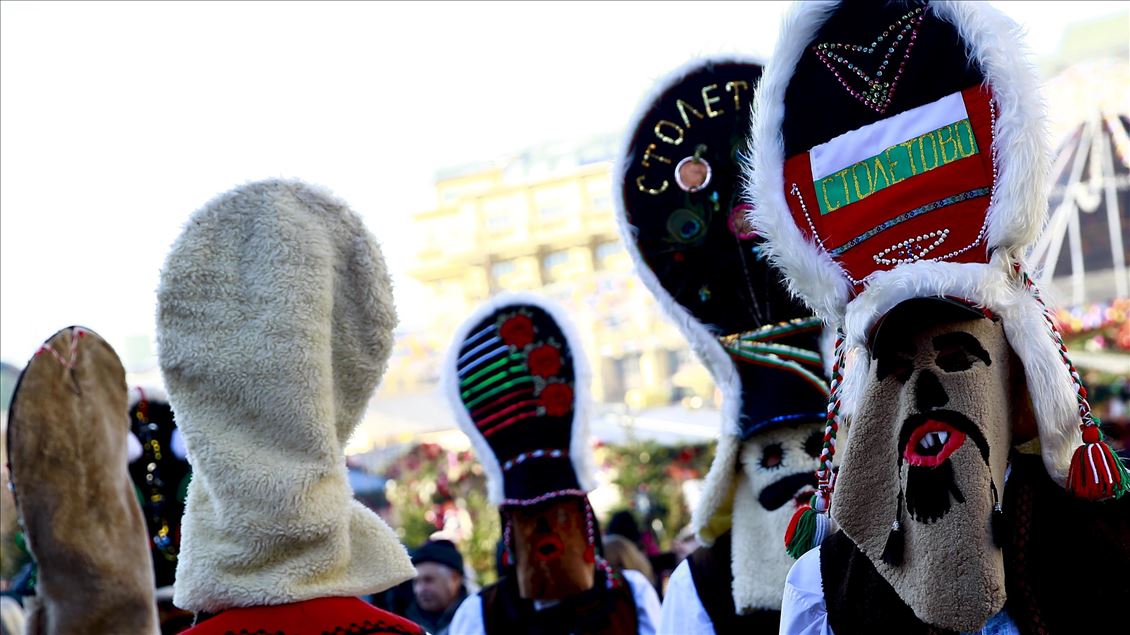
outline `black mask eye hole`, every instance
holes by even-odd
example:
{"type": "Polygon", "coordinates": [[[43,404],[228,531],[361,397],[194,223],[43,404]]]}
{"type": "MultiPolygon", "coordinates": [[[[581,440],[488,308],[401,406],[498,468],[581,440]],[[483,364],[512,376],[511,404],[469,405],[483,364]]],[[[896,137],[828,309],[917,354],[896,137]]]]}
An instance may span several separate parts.
{"type": "Polygon", "coordinates": [[[979,360],[987,366],[991,365],[991,359],[988,353],[974,336],[964,332],[958,331],[940,335],[934,338],[933,343],[937,354],[935,360],[936,366],[947,373],[967,371],[979,360]]]}
{"type": "Polygon", "coordinates": [[[968,370],[973,366],[975,358],[964,351],[960,349],[951,349],[939,352],[936,358],[936,364],[939,368],[948,373],[958,372],[968,370]]]}
{"type": "Polygon", "coordinates": [[[776,469],[781,467],[784,452],[781,444],[776,443],[767,446],[764,448],[760,462],[762,468],[769,469],[776,469]]]}
{"type": "Polygon", "coordinates": [[[811,457],[818,458],[823,448],[823,432],[820,430],[814,430],[805,440],[803,446],[805,453],[811,457]]]}
{"type": "Polygon", "coordinates": [[[887,377],[892,375],[901,383],[905,383],[913,372],[914,368],[914,361],[912,358],[897,354],[892,354],[883,356],[878,358],[877,378],[880,382],[887,377]]]}

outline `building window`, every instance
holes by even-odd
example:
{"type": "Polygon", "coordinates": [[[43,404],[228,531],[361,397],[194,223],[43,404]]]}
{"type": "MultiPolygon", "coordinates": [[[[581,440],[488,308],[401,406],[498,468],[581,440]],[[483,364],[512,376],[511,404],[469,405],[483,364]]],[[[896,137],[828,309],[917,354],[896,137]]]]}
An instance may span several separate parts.
{"type": "Polygon", "coordinates": [[[497,212],[486,216],[485,222],[487,230],[492,233],[498,233],[506,230],[511,224],[511,219],[510,215],[504,212],[497,212]]]}
{"type": "Polygon", "coordinates": [[[567,251],[557,251],[546,255],[543,262],[546,269],[552,269],[568,263],[569,259],[569,255],[567,251]]]}
{"type": "Polygon", "coordinates": [[[534,203],[538,211],[539,220],[545,222],[561,220],[580,211],[581,205],[581,194],[576,185],[567,185],[542,188],[534,191],[534,203]]]}
{"type": "Polygon", "coordinates": [[[570,260],[570,254],[566,251],[557,251],[547,254],[542,261],[542,265],[545,276],[549,281],[556,281],[561,278],[561,274],[568,264],[570,260]]]}
{"type": "Polygon", "coordinates": [[[619,377],[619,382],[625,391],[635,389],[642,386],[641,359],[641,355],[637,353],[633,354],[628,354],[614,361],[615,374],[619,377]]]}
{"type": "Polygon", "coordinates": [[[538,206],[539,218],[543,221],[549,221],[561,219],[567,214],[567,207],[559,201],[550,201],[538,206]]]}
{"type": "Polygon", "coordinates": [[[493,280],[497,282],[502,278],[515,272],[516,266],[513,261],[499,261],[491,265],[491,275],[493,280]]]}
{"type": "Polygon", "coordinates": [[[611,191],[611,181],[605,177],[600,179],[590,180],[586,185],[587,194],[593,211],[601,211],[610,210],[612,206],[611,191]]]}
{"type": "Polygon", "coordinates": [[[617,241],[609,241],[597,245],[595,252],[595,257],[598,269],[606,269],[610,260],[623,252],[622,245],[617,241]]]}
{"type": "Polygon", "coordinates": [[[601,211],[611,209],[611,197],[606,194],[605,195],[593,196],[592,203],[594,210],[601,211]]]}
{"type": "Polygon", "coordinates": [[[524,222],[523,216],[527,208],[525,202],[524,194],[510,194],[486,198],[482,203],[482,220],[487,232],[493,234],[507,232],[515,228],[516,224],[524,222]]]}

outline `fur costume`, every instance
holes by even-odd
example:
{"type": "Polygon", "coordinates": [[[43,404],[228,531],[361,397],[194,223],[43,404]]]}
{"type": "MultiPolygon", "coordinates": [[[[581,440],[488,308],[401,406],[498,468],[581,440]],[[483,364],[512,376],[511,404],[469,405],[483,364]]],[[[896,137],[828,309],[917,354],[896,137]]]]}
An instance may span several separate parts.
{"type": "Polygon", "coordinates": [[[579,340],[559,309],[530,294],[504,294],[478,309],[458,331],[443,370],[443,385],[459,425],[470,439],[486,471],[489,500],[501,508],[505,559],[515,564],[515,572],[462,603],[453,620],[450,632],[609,633],[653,633],[659,601],[651,585],[638,572],[616,572],[597,553],[598,527],[586,494],[594,488],[594,470],[588,429],[589,377],[579,340]]]}
{"type": "MultiPolygon", "coordinates": [[[[771,259],[785,271],[791,290],[841,332],[815,506],[798,514],[786,539],[794,553],[801,553],[827,535],[829,510],[846,536],[819,556],[840,557],[845,544],[861,551],[919,621],[942,629],[973,630],[995,620],[1003,621],[1008,557],[1001,496],[1010,446],[1037,434],[1046,474],[1077,497],[1093,500],[1121,496],[1129,484],[1125,469],[1103,441],[1079,377],[1021,260],[1046,221],[1046,183],[1049,157],[1036,78],[1017,41],[1015,24],[983,3],[896,0],[869,3],[799,2],[789,16],[756,98],[748,172],[752,225],[766,236],[771,259]],[[841,420],[848,424],[840,474],[831,465],[841,420]]],[[[806,555],[790,575],[802,580],[818,556],[806,555]]],[[[825,588],[835,589],[839,580],[825,580],[825,588]]]]}
{"type": "Polygon", "coordinates": [[[213,200],[193,215],[165,261],[158,293],[158,350],[161,370],[193,470],[184,517],[175,586],[175,604],[195,612],[223,613],[193,629],[193,633],[221,632],[236,625],[253,630],[284,621],[278,616],[305,615],[286,632],[319,632],[366,621],[393,626],[365,632],[418,632],[419,628],[352,598],[331,613],[326,602],[382,591],[415,575],[407,553],[389,526],[352,497],[342,450],[383,373],[391,350],[396,319],[389,277],[379,248],[355,212],[326,192],[296,181],[271,180],[244,185],[213,200]]]}
{"type": "Polygon", "coordinates": [[[25,633],[34,634],[124,633],[155,634],[158,630],[153,574],[144,522],[126,467],[128,425],[125,372],[115,352],[96,333],[78,326],[64,329],[45,342],[20,375],[9,411],[8,444],[13,488],[29,549],[39,569],[35,597],[27,599],[31,607],[25,633]]]}
{"type": "Polygon", "coordinates": [[[699,599],[669,592],[664,604],[664,630],[671,632],[693,628],[684,621],[686,612],[707,610],[713,631],[776,632],[783,582],[792,561],[778,546],[795,509],[813,494],[827,391],[819,349],[821,325],[804,306],[790,298],[778,272],[769,266],[763,254],[763,242],[746,222],[747,207],[741,201],[739,156],[744,155],[752,96],[763,67],[750,59],[720,58],[694,61],[662,81],[642,105],[631,126],[618,169],[618,214],[622,238],[644,282],[689,340],[723,392],[722,427],[716,454],[691,523],[705,547],[675,574],[677,588],[688,573],[695,581],[686,591],[699,599]],[[699,165],[699,181],[691,183],[690,165],[699,165]]]}

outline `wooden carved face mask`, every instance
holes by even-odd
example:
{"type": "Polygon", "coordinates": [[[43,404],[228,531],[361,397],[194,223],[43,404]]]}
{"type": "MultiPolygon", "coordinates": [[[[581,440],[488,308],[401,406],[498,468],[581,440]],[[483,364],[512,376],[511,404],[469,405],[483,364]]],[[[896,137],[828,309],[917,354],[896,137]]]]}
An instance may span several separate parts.
{"type": "Polygon", "coordinates": [[[919,618],[934,626],[963,631],[979,629],[1005,602],[1003,556],[991,535],[992,514],[1003,488],[1014,410],[1010,381],[1011,353],[1000,323],[985,318],[965,319],[922,328],[913,316],[905,316],[900,325],[874,346],[867,389],[850,429],[850,444],[840,474],[832,513],[847,535],[856,543],[919,618]],[[892,520],[897,520],[899,530],[893,530],[892,520]]]}
{"type": "Polygon", "coordinates": [[[589,542],[584,504],[576,497],[559,497],[541,505],[522,507],[514,506],[506,510],[512,529],[513,548],[517,565],[517,578],[521,598],[542,600],[559,600],[589,590],[594,584],[594,554],[589,542]]]}

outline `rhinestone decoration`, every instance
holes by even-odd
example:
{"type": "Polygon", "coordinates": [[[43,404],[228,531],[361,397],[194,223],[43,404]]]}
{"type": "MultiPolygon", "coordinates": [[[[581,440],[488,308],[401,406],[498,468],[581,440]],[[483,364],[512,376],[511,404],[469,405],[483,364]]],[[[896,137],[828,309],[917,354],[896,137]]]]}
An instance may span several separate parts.
{"type": "Polygon", "coordinates": [[[813,52],[833,74],[848,93],[879,114],[884,114],[890,106],[898,82],[904,72],[911,52],[917,39],[918,29],[924,17],[924,9],[920,7],[905,14],[873,40],[869,46],[838,43],[820,43],[813,47],[813,52]],[[871,56],[879,52],[883,53],[883,59],[873,76],[863,69],[857,62],[847,58],[845,54],[871,56]],[[862,80],[866,87],[859,90],[847,80],[852,74],[862,80]],[[896,54],[901,51],[901,59],[891,73],[896,54]]]}
{"type": "Polygon", "coordinates": [[[946,228],[907,239],[888,247],[872,257],[876,263],[884,265],[898,265],[918,261],[943,243],[951,231],[946,228]],[[928,246],[924,242],[931,239],[937,239],[928,246]],[[889,258],[885,257],[893,252],[899,255],[889,258]]]}

